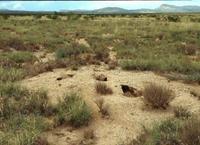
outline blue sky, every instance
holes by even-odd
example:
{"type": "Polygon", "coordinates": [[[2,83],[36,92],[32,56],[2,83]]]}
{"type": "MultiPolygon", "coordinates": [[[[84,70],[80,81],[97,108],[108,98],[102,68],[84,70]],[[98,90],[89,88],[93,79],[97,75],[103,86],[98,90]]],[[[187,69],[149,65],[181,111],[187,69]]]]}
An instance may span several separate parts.
{"type": "Polygon", "coordinates": [[[54,11],[65,10],[84,9],[88,10],[101,8],[106,7],[119,7],[129,9],[151,8],[156,8],[160,6],[162,4],[170,4],[179,6],[186,5],[196,5],[200,6],[200,0],[192,0],[178,1],[174,0],[168,1],[161,0],[153,1],[136,1],[132,0],[134,1],[0,1],[0,9],[20,10],[29,10],[33,11],[42,10],[48,11],[49,10],[54,11]]]}

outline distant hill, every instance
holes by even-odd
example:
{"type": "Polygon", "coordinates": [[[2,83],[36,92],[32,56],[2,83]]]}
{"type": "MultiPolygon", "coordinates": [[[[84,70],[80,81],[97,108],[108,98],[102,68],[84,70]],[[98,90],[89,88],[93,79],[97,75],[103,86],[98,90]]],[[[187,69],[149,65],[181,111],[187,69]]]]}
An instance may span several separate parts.
{"type": "Polygon", "coordinates": [[[116,14],[133,13],[189,13],[200,12],[200,6],[177,6],[164,4],[159,7],[155,9],[143,9],[129,10],[117,7],[107,7],[99,9],[88,11],[80,10],[82,11],[75,10],[77,11],[67,11],[69,12],[80,13],[78,12],[85,13],[102,14],[114,14],[118,13],[116,14]]]}
{"type": "MultiPolygon", "coordinates": [[[[163,4],[159,7],[154,9],[142,9],[130,10],[117,7],[107,7],[99,9],[91,10],[62,10],[59,12],[63,13],[67,13],[84,14],[123,14],[140,13],[191,13],[200,12],[200,6],[189,6],[191,5],[185,6],[179,6],[163,4]]],[[[55,12],[51,11],[22,11],[14,10],[0,9],[0,13],[14,14],[18,14],[33,13],[33,14],[42,13],[52,14],[55,12]]]]}

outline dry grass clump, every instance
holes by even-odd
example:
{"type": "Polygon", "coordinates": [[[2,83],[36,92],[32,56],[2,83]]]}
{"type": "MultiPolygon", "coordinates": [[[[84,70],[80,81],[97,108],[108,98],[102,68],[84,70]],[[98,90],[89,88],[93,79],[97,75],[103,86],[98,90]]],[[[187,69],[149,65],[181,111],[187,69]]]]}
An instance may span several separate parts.
{"type": "Polygon", "coordinates": [[[153,83],[148,84],[150,85],[145,86],[145,88],[143,94],[145,102],[152,107],[157,109],[160,108],[166,109],[170,102],[174,97],[174,93],[170,89],[165,87],[166,86],[161,86],[157,84],[153,83]]]}
{"type": "Polygon", "coordinates": [[[113,92],[111,88],[109,87],[104,83],[97,83],[95,87],[97,93],[99,94],[106,95],[114,93],[113,92]]]}
{"type": "Polygon", "coordinates": [[[179,107],[175,107],[174,112],[174,116],[178,118],[185,119],[189,119],[187,118],[191,117],[191,112],[189,111],[185,108],[181,106],[177,106],[179,107]]]}
{"type": "Polygon", "coordinates": [[[95,100],[95,102],[99,109],[99,111],[102,115],[102,117],[106,117],[110,116],[109,107],[107,104],[105,104],[103,97],[97,97],[95,100]]]}

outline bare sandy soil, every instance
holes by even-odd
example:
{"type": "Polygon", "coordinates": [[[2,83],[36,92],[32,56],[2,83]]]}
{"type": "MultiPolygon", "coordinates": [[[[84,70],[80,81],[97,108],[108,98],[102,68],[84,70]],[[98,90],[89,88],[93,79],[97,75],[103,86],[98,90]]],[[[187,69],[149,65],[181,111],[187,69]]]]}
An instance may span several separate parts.
{"type": "Polygon", "coordinates": [[[58,128],[44,134],[52,145],[75,145],[84,144],[107,145],[119,145],[137,137],[143,131],[143,127],[151,127],[153,123],[163,120],[173,115],[173,107],[181,105],[189,109],[193,113],[200,114],[200,101],[189,93],[191,89],[200,89],[199,86],[196,86],[174,81],[169,81],[165,78],[155,74],[152,72],[144,72],[124,71],[119,68],[114,70],[108,70],[107,66],[101,65],[103,66],[87,66],[79,68],[79,70],[75,71],[64,69],[57,69],[52,72],[44,73],[34,77],[23,80],[22,84],[30,89],[38,89],[42,88],[48,91],[49,97],[51,103],[56,103],[58,99],[68,92],[74,91],[80,94],[92,109],[93,113],[93,118],[89,125],[90,126],[74,129],[68,126],[58,128]],[[125,84],[139,89],[143,89],[145,84],[151,83],[149,82],[155,82],[170,87],[175,93],[175,99],[171,102],[170,107],[166,110],[153,110],[144,105],[143,97],[128,97],[124,96],[120,85],[125,84]],[[109,106],[110,118],[102,118],[97,106],[95,103],[95,97],[99,97],[95,91],[95,85],[97,81],[93,76],[99,74],[105,74],[109,80],[105,83],[113,89],[113,94],[111,95],[102,96],[105,102],[109,106]],[[94,129],[95,139],[90,142],[83,142],[83,132],[88,128],[94,129]],[[61,76],[63,79],[59,81],[56,79],[61,76]]]}

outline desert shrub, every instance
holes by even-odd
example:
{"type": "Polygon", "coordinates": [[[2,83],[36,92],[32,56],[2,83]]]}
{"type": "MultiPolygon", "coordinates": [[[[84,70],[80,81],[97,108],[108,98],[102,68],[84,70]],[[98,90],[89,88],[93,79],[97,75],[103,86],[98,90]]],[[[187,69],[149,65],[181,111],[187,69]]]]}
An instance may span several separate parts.
{"type": "Polygon", "coordinates": [[[77,127],[79,127],[83,125],[87,125],[91,118],[91,113],[90,109],[82,99],[76,94],[70,94],[65,96],[63,101],[58,104],[58,118],[59,124],[70,123],[74,126],[77,127]]]}
{"type": "Polygon", "coordinates": [[[175,117],[183,119],[188,119],[191,115],[190,111],[189,111],[185,108],[181,106],[177,106],[179,107],[175,107],[174,112],[175,117]]]}
{"type": "Polygon", "coordinates": [[[145,86],[143,93],[144,99],[147,104],[154,108],[161,108],[166,109],[170,102],[173,98],[174,97],[173,94],[172,90],[169,90],[171,89],[164,87],[166,86],[161,86],[157,84],[153,83],[148,84],[150,85],[145,86]]]}
{"type": "Polygon", "coordinates": [[[180,138],[183,144],[186,145],[196,145],[200,144],[200,119],[196,117],[192,117],[191,119],[187,120],[181,128],[180,134],[180,138]]]}
{"type": "Polygon", "coordinates": [[[95,88],[97,93],[100,94],[104,95],[111,94],[113,93],[112,89],[109,87],[104,83],[96,83],[96,84],[95,88]]]}
{"type": "Polygon", "coordinates": [[[6,68],[0,67],[0,81],[4,82],[9,81],[14,81],[21,80],[24,76],[25,75],[23,70],[14,68],[6,68]]]}
{"type": "Polygon", "coordinates": [[[87,47],[86,46],[74,43],[71,44],[65,48],[60,48],[56,50],[56,56],[59,60],[60,59],[68,57],[77,56],[80,54],[87,53],[85,52],[90,52],[91,50],[87,47]]]}

